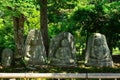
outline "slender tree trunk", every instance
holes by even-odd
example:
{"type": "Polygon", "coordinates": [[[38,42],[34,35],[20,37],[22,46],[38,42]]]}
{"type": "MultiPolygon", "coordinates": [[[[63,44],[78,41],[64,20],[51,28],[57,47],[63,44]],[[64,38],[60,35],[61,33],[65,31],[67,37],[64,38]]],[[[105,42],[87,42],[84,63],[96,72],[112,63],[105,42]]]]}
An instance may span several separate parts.
{"type": "Polygon", "coordinates": [[[112,46],[113,40],[111,39],[109,39],[108,44],[108,46],[110,50],[110,54],[112,55],[113,51],[113,46],[112,48],[113,44],[112,46]]]}
{"type": "Polygon", "coordinates": [[[19,17],[13,17],[14,31],[15,44],[16,48],[15,53],[15,58],[22,58],[24,54],[24,24],[25,20],[24,15],[21,14],[19,17]]]}
{"type": "Polygon", "coordinates": [[[40,28],[42,35],[45,48],[47,55],[48,57],[48,47],[49,49],[48,40],[48,31],[47,18],[48,17],[47,14],[47,0],[40,0],[40,27],[42,28],[40,28]]]}

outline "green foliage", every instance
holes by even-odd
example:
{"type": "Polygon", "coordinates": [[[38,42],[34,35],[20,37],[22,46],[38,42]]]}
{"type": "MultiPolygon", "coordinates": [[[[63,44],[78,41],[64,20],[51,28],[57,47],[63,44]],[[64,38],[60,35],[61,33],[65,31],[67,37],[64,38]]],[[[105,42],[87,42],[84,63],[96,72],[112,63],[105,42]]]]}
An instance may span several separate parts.
{"type": "MultiPolygon", "coordinates": [[[[62,3],[62,1],[60,2],[58,1],[51,3],[48,8],[49,12],[48,18],[49,20],[49,31],[50,37],[52,37],[59,33],[63,31],[67,31],[72,33],[74,35],[76,42],[77,53],[82,53],[82,50],[84,50],[86,45],[87,40],[90,35],[95,32],[99,32],[105,34],[105,35],[107,38],[108,44],[111,50],[112,50],[111,47],[119,47],[120,37],[120,19],[119,15],[120,17],[119,11],[120,13],[120,3],[118,0],[117,2],[115,1],[110,3],[109,1],[103,0],[89,0],[91,1],[85,0],[77,1],[76,0],[77,4],[75,3],[73,4],[77,6],[69,9],[69,10],[59,5],[57,3],[62,3]],[[63,9],[65,10],[62,10],[63,9]]],[[[65,0],[63,0],[64,4],[65,4],[65,0]]]]}
{"type": "MultiPolygon", "coordinates": [[[[71,15],[71,17],[70,17],[73,23],[75,23],[73,28],[71,28],[75,31],[76,28],[76,32],[79,28],[81,36],[86,36],[86,39],[84,40],[87,40],[88,37],[91,33],[98,32],[105,34],[107,38],[109,47],[112,48],[110,47],[114,48],[112,47],[118,47],[118,43],[120,39],[120,35],[119,37],[120,31],[120,12],[119,14],[120,10],[120,2],[114,2],[110,3],[102,1],[100,3],[99,1],[88,5],[89,4],[78,4],[80,5],[76,7],[74,11],[71,15]]],[[[86,42],[88,41],[84,41],[86,42]]]]}
{"type": "Polygon", "coordinates": [[[54,38],[52,37],[57,36],[55,35],[61,32],[60,28],[61,29],[60,25],[61,27],[60,23],[58,26],[58,24],[54,24],[52,23],[48,25],[49,27],[49,34],[50,38],[54,38]]]}
{"type": "Polygon", "coordinates": [[[1,53],[3,49],[6,48],[11,48],[13,51],[15,47],[14,44],[14,39],[13,32],[13,28],[10,27],[12,27],[11,24],[13,23],[7,22],[11,20],[9,18],[11,17],[4,17],[4,19],[1,18],[0,21],[0,51],[1,53]]]}
{"type": "Polygon", "coordinates": [[[34,7],[31,11],[32,11],[28,16],[27,14],[25,25],[24,24],[25,35],[27,35],[30,30],[34,28],[40,29],[40,13],[38,9],[37,11],[34,7]]]}
{"type": "Polygon", "coordinates": [[[1,4],[3,5],[1,6],[3,11],[5,12],[5,14],[10,16],[10,15],[18,17],[20,14],[24,14],[25,16],[29,14],[30,12],[31,14],[31,9],[35,7],[34,6],[33,0],[23,0],[25,1],[17,0],[1,0],[0,3],[1,4]]]}
{"type": "Polygon", "coordinates": [[[10,48],[14,50],[15,48],[14,38],[13,23],[13,16],[15,17],[19,17],[20,14],[24,14],[24,15],[26,19],[26,21],[24,25],[25,26],[24,29],[25,36],[27,35],[28,31],[34,28],[39,28],[39,24],[40,26],[39,22],[40,22],[39,18],[39,14],[40,14],[38,10],[36,10],[35,3],[33,0],[23,0],[25,1],[17,0],[1,0],[0,3],[1,4],[0,7],[0,36],[1,34],[0,39],[0,52],[5,48],[10,48]]]}
{"type": "Polygon", "coordinates": [[[68,18],[68,14],[70,14],[70,10],[74,8],[76,4],[77,0],[48,0],[48,18],[49,22],[48,27],[49,25],[49,34],[50,38],[54,37],[54,36],[63,31],[67,31],[71,32],[73,31],[68,30],[69,25],[68,27],[68,20],[67,22],[68,18]]]}
{"type": "Polygon", "coordinates": [[[48,0],[48,18],[50,23],[54,22],[53,23],[61,22],[62,21],[65,16],[66,18],[68,11],[69,13],[69,10],[74,8],[76,5],[76,1],[78,0],[48,0]]]}
{"type": "Polygon", "coordinates": [[[75,6],[75,2],[78,0],[48,0],[48,3],[52,6],[56,6],[53,8],[57,9],[64,8],[64,9],[73,8],[75,6]]]}

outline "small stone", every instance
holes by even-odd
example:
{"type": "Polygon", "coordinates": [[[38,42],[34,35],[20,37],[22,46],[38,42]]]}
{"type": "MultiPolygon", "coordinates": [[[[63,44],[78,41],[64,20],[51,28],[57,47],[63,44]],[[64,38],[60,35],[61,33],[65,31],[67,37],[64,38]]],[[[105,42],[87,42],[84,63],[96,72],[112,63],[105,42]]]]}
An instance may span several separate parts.
{"type": "Polygon", "coordinates": [[[3,50],[2,55],[1,62],[3,67],[10,67],[13,59],[13,51],[10,49],[7,48],[3,50]]]}

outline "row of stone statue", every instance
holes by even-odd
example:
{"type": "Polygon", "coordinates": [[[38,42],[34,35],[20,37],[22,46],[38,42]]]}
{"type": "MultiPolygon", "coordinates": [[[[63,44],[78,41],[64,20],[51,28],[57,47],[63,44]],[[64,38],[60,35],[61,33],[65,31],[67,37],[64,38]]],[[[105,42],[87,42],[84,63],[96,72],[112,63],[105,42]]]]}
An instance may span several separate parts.
{"type": "MultiPolygon", "coordinates": [[[[25,45],[25,51],[24,58],[26,62],[26,66],[31,66],[46,65],[44,64],[49,63],[51,65],[61,67],[66,67],[75,66],[77,65],[76,52],[75,46],[74,39],[71,33],[67,32],[63,32],[59,34],[52,39],[51,38],[49,49],[49,54],[47,59],[46,54],[45,48],[43,43],[43,39],[40,31],[35,29],[34,29],[30,31],[27,37],[25,45]]],[[[88,41],[86,53],[85,58],[85,64],[92,66],[108,67],[112,67],[113,65],[112,57],[111,57],[109,48],[108,48],[105,36],[103,34],[97,33],[95,33],[91,36],[90,36],[88,41]]],[[[11,65],[13,53],[10,49],[4,49],[2,53],[2,65],[6,67],[11,65]]]]}

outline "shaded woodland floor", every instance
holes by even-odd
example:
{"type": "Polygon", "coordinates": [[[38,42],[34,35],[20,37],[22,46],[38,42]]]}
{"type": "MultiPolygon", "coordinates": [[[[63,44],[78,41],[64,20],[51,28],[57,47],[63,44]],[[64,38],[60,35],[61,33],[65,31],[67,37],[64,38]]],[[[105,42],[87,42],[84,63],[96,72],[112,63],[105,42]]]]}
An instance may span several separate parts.
{"type": "Polygon", "coordinates": [[[120,55],[112,55],[113,60],[115,67],[120,68],[120,55]]]}
{"type": "Polygon", "coordinates": [[[120,63],[120,55],[112,55],[113,61],[119,63],[120,63]]]}
{"type": "Polygon", "coordinates": [[[48,65],[38,66],[40,67],[34,68],[28,68],[21,66],[17,66],[17,67],[13,65],[14,66],[7,68],[2,68],[4,67],[0,66],[0,72],[14,72],[18,73],[23,72],[32,72],[47,73],[64,73],[62,72],[71,73],[77,73],[75,72],[80,73],[119,73],[120,71],[120,55],[113,55],[112,58],[113,56],[114,66],[113,68],[104,67],[100,68],[102,67],[95,67],[87,66],[85,65],[83,60],[78,61],[78,66],[74,67],[68,67],[70,68],[66,67],[55,67],[48,65]]]}

